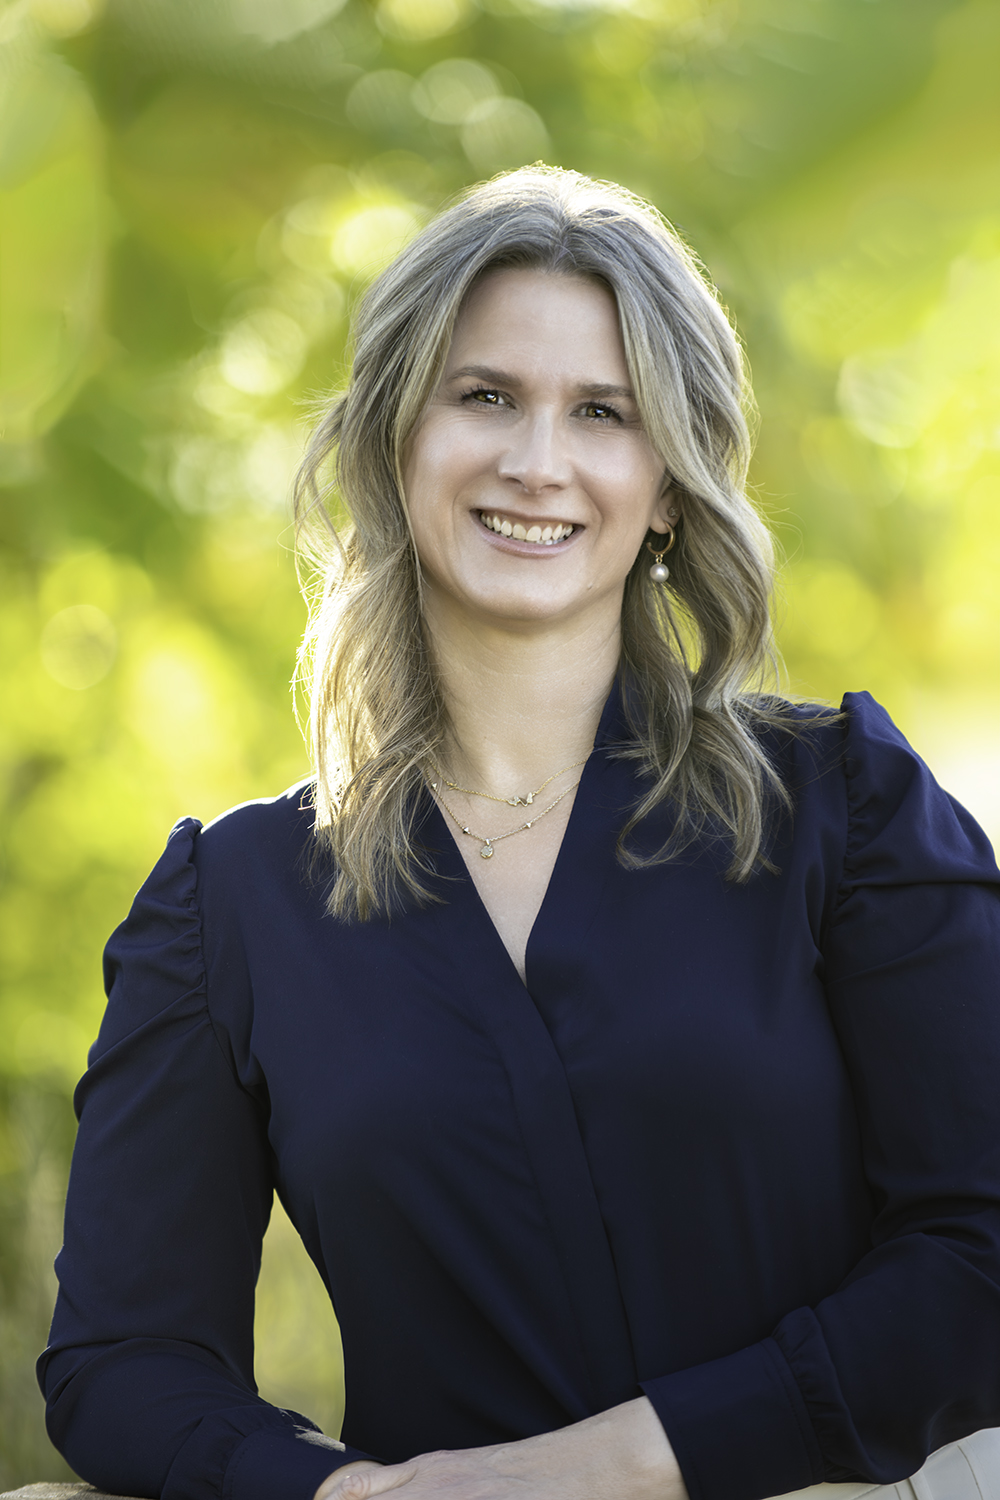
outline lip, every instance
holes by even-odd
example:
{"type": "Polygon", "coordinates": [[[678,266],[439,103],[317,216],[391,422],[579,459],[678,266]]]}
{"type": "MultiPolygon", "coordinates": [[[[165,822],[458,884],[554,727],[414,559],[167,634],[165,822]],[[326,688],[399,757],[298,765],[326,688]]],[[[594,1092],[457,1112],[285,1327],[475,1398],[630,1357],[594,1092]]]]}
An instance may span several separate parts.
{"type": "Polygon", "coordinates": [[[521,557],[534,557],[549,558],[558,555],[571,546],[585,528],[577,522],[566,522],[564,517],[523,516],[504,507],[500,510],[492,507],[479,505],[470,515],[478,531],[494,546],[500,550],[521,557]],[[571,524],[574,528],[571,535],[548,545],[518,540],[512,537],[507,537],[487,526],[480,520],[480,513],[485,510],[500,514],[514,522],[519,522],[526,527],[565,524],[571,524]]]}

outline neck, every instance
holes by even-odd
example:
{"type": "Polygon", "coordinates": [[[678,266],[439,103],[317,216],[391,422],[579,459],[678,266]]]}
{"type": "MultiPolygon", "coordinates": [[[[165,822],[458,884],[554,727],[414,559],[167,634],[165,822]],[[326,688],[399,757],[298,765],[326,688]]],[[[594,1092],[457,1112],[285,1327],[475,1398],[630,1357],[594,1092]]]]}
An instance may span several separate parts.
{"type": "Polygon", "coordinates": [[[424,615],[453,732],[439,767],[451,778],[483,790],[500,791],[537,785],[547,777],[590,755],[601,713],[617,669],[620,645],[620,619],[594,621],[580,629],[579,624],[520,630],[456,617],[430,600],[424,615]]]}

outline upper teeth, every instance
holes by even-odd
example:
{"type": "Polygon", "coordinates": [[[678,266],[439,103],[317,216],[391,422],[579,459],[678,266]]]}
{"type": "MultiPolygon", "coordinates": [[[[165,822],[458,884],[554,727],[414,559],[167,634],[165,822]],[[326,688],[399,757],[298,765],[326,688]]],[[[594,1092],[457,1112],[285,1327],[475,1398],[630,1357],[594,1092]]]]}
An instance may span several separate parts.
{"type": "Polygon", "coordinates": [[[527,528],[519,522],[512,523],[496,514],[481,512],[482,523],[499,534],[519,540],[546,545],[551,545],[570,536],[574,529],[573,525],[566,523],[545,526],[533,525],[527,528]]]}

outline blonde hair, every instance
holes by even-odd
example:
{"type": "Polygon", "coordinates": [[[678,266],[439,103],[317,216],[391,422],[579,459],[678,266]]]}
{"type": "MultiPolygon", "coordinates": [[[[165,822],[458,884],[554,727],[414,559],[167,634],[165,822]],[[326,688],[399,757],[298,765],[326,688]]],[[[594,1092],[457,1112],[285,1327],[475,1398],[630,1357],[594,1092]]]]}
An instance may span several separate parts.
{"type": "Polygon", "coordinates": [[[369,288],[356,313],[352,378],[316,428],[295,488],[302,548],[319,577],[300,667],[309,682],[317,838],[336,863],[329,907],[337,916],[365,918],[402,898],[430,899],[413,827],[423,799],[423,768],[436,760],[448,732],[447,713],[422,625],[420,575],[406,514],[401,470],[404,447],[437,384],[463,298],[485,273],[498,267],[521,267],[597,279],[615,296],[627,363],[645,429],[682,499],[683,517],[671,557],[670,591],[650,586],[647,554],[641,552],[625,582],[620,669],[631,741],[619,752],[635,761],[649,785],[622,830],[618,856],[630,866],[667,860],[706,832],[729,839],[731,878],[743,882],[761,863],[768,806],[788,796],[753,731],[756,718],[784,722],[789,716],[780,701],[754,695],[771,663],[770,593],[774,566],[770,537],[744,492],[750,445],[746,414],[748,399],[741,349],[724,312],[690,252],[655,210],[620,187],[541,165],[505,174],[466,193],[418,234],[369,288]],[[640,858],[628,845],[639,820],[669,797],[678,813],[674,836],[653,855],[640,858]],[[334,493],[350,520],[339,537],[325,501],[334,493]]]}

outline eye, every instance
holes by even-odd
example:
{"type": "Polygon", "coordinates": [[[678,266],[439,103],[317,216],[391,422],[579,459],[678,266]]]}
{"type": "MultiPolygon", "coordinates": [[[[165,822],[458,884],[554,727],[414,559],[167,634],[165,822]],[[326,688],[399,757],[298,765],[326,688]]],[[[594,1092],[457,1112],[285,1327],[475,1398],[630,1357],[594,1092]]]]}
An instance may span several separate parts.
{"type": "Polygon", "coordinates": [[[478,387],[463,393],[461,399],[463,403],[478,404],[495,407],[501,407],[508,404],[506,398],[494,388],[478,387]]]}
{"type": "Polygon", "coordinates": [[[613,406],[603,403],[589,402],[582,408],[583,414],[590,419],[605,423],[618,423],[622,421],[621,413],[613,406]]]}

